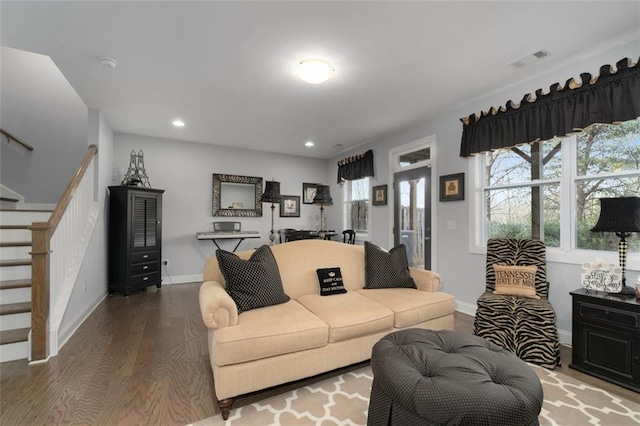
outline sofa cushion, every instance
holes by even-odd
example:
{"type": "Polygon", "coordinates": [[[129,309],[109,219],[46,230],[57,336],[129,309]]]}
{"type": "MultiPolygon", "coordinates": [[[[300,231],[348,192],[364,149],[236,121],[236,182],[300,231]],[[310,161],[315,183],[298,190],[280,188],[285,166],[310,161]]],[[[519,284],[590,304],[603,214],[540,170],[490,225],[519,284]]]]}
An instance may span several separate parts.
{"type": "Polygon", "coordinates": [[[339,267],[332,268],[321,268],[316,270],[320,288],[320,296],[328,296],[338,294],[343,294],[347,292],[344,286],[341,271],[339,267]]]}
{"type": "Polygon", "coordinates": [[[241,259],[233,253],[220,249],[215,252],[222,273],[225,279],[225,289],[237,305],[238,314],[252,309],[284,303],[291,299],[284,292],[277,264],[268,246],[264,245],[257,249],[248,260],[241,259]]]}
{"type": "Polygon", "coordinates": [[[389,330],[393,328],[393,312],[387,308],[354,292],[349,292],[344,294],[336,295],[332,297],[323,297],[317,294],[301,296],[297,301],[322,320],[329,325],[329,342],[336,342],[389,330]]]}
{"type": "Polygon", "coordinates": [[[359,290],[357,293],[388,308],[394,312],[394,327],[399,328],[409,327],[429,320],[451,314],[455,311],[455,299],[452,295],[441,292],[428,292],[420,291],[404,288],[393,288],[391,289],[359,290]]]}
{"type": "Polygon", "coordinates": [[[406,253],[406,247],[402,244],[393,248],[388,252],[372,243],[365,241],[365,289],[394,288],[400,287],[417,289],[415,283],[410,275],[406,253]]]}
{"type": "Polygon", "coordinates": [[[250,310],[238,317],[238,325],[223,328],[216,330],[213,336],[213,351],[216,364],[220,366],[239,363],[320,347],[327,344],[329,332],[327,324],[295,301],[291,300],[287,303],[250,310]]]}

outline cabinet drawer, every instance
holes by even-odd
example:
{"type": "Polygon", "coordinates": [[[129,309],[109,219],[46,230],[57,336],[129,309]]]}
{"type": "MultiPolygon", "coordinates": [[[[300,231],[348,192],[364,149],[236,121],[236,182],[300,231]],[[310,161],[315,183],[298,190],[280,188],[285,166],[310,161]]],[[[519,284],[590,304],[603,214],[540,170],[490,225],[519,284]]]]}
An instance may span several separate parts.
{"type": "Polygon", "coordinates": [[[136,275],[149,273],[156,272],[160,270],[160,261],[152,261],[154,262],[139,263],[131,265],[131,275],[136,275]]]}
{"type": "Polygon", "coordinates": [[[626,312],[615,309],[585,303],[581,303],[579,306],[579,315],[581,318],[605,321],[611,324],[615,324],[626,327],[631,327],[635,328],[638,327],[638,315],[633,313],[626,312]]]}
{"type": "Polygon", "coordinates": [[[150,285],[154,284],[160,281],[160,272],[152,272],[152,273],[137,275],[131,277],[131,285],[135,286],[147,283],[150,285]]]}
{"type": "Polygon", "coordinates": [[[131,263],[134,264],[134,263],[147,262],[160,259],[159,258],[159,252],[157,251],[151,251],[149,252],[132,253],[131,256],[131,263]]]}

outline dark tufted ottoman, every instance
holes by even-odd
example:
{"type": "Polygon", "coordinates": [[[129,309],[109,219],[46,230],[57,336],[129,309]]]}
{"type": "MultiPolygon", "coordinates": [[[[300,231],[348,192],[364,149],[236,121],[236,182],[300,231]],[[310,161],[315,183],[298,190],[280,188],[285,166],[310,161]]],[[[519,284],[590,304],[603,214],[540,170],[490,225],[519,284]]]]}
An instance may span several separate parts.
{"type": "Polygon", "coordinates": [[[409,329],[390,334],[380,340],[373,348],[371,363],[374,377],[368,414],[368,425],[539,425],[538,418],[543,402],[542,386],[534,371],[523,361],[508,351],[480,337],[446,330],[436,331],[417,329],[409,329]]]}

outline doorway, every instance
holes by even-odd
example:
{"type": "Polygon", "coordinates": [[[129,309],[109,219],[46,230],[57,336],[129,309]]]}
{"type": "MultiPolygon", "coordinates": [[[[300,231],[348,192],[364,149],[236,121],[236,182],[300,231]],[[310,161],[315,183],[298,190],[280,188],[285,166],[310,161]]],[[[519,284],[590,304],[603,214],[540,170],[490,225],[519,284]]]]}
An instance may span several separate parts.
{"type": "Polygon", "coordinates": [[[394,245],[405,244],[409,266],[418,268],[431,269],[431,220],[432,216],[431,207],[431,167],[421,167],[405,171],[394,173],[394,245]]]}

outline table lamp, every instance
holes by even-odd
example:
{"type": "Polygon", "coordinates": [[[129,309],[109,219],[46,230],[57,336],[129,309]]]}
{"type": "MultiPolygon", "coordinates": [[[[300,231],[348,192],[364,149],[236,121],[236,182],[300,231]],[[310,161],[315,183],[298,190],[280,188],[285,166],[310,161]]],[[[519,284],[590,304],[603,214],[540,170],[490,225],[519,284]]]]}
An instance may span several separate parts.
{"type": "Polygon", "coordinates": [[[596,225],[590,230],[593,232],[614,232],[620,239],[618,246],[619,262],[622,272],[622,289],[620,293],[626,295],[634,295],[635,291],[632,287],[626,286],[625,269],[626,271],[627,243],[626,238],[634,232],[640,232],[640,197],[621,197],[619,198],[601,198],[600,203],[601,207],[600,216],[596,225]]]}
{"type": "Polygon", "coordinates": [[[316,191],[315,197],[313,198],[312,203],[320,206],[320,225],[319,238],[325,238],[324,211],[324,206],[332,206],[333,202],[332,198],[330,194],[330,187],[326,185],[318,185],[316,191]]]}
{"type": "Polygon", "coordinates": [[[269,238],[270,240],[270,245],[275,245],[274,220],[274,212],[275,208],[274,204],[281,203],[280,182],[273,181],[265,181],[265,190],[262,195],[260,201],[263,202],[271,202],[271,229],[269,238]]]}

